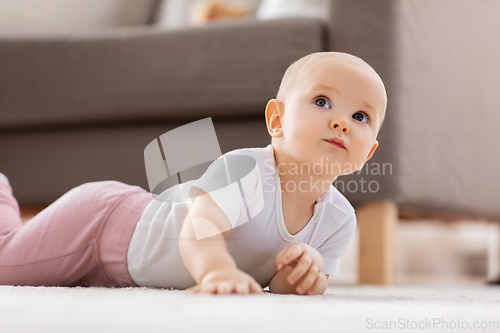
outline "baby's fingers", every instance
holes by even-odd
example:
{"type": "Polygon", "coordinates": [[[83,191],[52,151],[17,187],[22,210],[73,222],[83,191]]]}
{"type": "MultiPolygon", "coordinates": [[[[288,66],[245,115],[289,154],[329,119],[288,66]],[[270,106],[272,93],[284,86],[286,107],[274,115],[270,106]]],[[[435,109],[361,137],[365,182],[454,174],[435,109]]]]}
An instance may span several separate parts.
{"type": "Polygon", "coordinates": [[[200,290],[201,293],[205,293],[216,294],[217,292],[218,284],[216,283],[210,283],[208,284],[202,284],[200,290]]]}
{"type": "Polygon", "coordinates": [[[249,285],[248,285],[245,283],[238,283],[235,288],[237,293],[240,294],[248,294],[250,289],[249,285]]]}
{"type": "Polygon", "coordinates": [[[296,289],[299,294],[303,294],[309,289],[310,289],[318,278],[319,270],[316,265],[312,265],[308,271],[307,272],[305,277],[296,289]]]}
{"type": "Polygon", "coordinates": [[[320,294],[320,288],[321,280],[319,274],[318,277],[313,284],[307,291],[307,295],[311,295],[309,296],[320,294]]]}
{"type": "Polygon", "coordinates": [[[231,282],[230,282],[222,281],[224,282],[220,282],[217,287],[217,294],[227,294],[232,293],[234,286],[235,285],[231,282]]]}
{"type": "Polygon", "coordinates": [[[262,288],[259,284],[255,282],[251,282],[250,285],[250,292],[253,293],[261,293],[263,292],[262,288]]]}
{"type": "Polygon", "coordinates": [[[303,255],[299,260],[297,264],[289,275],[287,279],[288,283],[292,285],[296,283],[303,275],[307,273],[310,268],[317,265],[313,265],[313,262],[310,256],[306,255],[303,255]]]}
{"type": "Polygon", "coordinates": [[[283,252],[277,255],[276,261],[278,266],[278,270],[282,269],[287,265],[299,257],[304,253],[302,247],[296,246],[290,246],[283,252]]]}
{"type": "Polygon", "coordinates": [[[255,282],[243,283],[235,283],[227,281],[217,283],[199,284],[187,289],[186,293],[190,294],[195,293],[225,294],[230,294],[234,292],[238,294],[263,293],[262,288],[259,284],[255,282]]]}
{"type": "Polygon", "coordinates": [[[192,287],[187,289],[186,292],[187,293],[196,293],[200,291],[201,287],[199,284],[197,285],[196,285],[192,287]]]}
{"type": "Polygon", "coordinates": [[[189,288],[185,291],[190,294],[193,293],[216,293],[217,289],[217,285],[212,283],[213,284],[199,284],[190,288],[189,288]]]}

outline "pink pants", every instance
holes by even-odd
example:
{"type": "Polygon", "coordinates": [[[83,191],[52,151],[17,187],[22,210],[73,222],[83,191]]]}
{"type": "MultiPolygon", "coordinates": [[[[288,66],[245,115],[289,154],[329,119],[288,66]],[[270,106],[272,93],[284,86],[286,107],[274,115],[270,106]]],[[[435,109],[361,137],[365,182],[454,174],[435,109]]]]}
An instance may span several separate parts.
{"type": "Polygon", "coordinates": [[[13,196],[10,185],[0,182],[0,285],[63,286],[98,286],[117,287],[136,286],[128,273],[126,260],[129,243],[136,225],[146,207],[153,199],[150,193],[138,186],[132,186],[116,181],[89,182],[73,188],[42,211],[23,226],[21,222],[18,203],[13,196]]]}

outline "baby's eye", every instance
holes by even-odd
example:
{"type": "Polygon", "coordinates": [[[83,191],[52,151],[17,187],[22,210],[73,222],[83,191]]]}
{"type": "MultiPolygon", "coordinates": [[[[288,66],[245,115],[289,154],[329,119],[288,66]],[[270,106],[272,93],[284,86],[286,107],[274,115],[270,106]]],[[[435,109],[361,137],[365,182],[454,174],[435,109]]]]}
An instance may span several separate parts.
{"type": "Polygon", "coordinates": [[[324,98],[321,97],[314,100],[314,104],[319,107],[323,107],[330,108],[328,101],[324,98]]]}
{"type": "Polygon", "coordinates": [[[368,122],[368,118],[365,114],[361,112],[358,112],[352,115],[353,119],[354,119],[361,122],[366,123],[368,122]]]}

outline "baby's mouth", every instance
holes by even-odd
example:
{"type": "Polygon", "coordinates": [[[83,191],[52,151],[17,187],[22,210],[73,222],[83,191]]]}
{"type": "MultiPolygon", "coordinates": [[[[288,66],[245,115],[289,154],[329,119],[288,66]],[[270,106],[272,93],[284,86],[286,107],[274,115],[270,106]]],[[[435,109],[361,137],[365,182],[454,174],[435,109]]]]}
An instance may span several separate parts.
{"type": "Polygon", "coordinates": [[[324,140],[331,144],[342,149],[346,149],[343,140],[337,138],[333,138],[324,140]]]}

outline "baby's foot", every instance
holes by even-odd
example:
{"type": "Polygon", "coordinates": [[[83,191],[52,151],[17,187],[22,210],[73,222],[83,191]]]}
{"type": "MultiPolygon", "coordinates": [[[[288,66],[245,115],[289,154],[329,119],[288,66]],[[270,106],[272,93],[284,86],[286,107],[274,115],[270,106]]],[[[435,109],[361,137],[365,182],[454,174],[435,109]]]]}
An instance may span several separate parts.
{"type": "Polygon", "coordinates": [[[8,178],[2,173],[0,173],[0,182],[2,182],[10,185],[8,178]]]}

